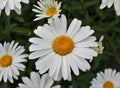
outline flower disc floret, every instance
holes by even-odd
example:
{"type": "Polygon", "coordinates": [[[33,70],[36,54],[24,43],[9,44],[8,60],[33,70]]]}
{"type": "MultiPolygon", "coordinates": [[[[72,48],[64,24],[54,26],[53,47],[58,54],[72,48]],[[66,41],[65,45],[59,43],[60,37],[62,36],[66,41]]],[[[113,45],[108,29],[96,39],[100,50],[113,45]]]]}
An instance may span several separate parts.
{"type": "Polygon", "coordinates": [[[7,67],[11,65],[12,63],[12,56],[8,55],[5,55],[1,57],[0,60],[0,66],[5,67],[7,67]]]}
{"type": "Polygon", "coordinates": [[[66,55],[70,53],[70,51],[71,53],[74,47],[74,43],[71,38],[70,38],[66,36],[60,36],[56,38],[53,42],[53,50],[60,55],[66,55]]]}

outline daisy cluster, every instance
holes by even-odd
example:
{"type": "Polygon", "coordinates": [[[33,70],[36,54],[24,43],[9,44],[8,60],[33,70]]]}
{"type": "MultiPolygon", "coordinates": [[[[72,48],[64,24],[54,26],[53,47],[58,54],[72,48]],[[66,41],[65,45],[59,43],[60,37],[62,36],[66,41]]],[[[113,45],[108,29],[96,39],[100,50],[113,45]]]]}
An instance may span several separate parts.
{"type": "MultiPolygon", "coordinates": [[[[72,75],[79,76],[81,71],[85,73],[87,73],[92,67],[90,64],[98,55],[103,53],[104,48],[102,43],[104,36],[102,35],[98,41],[95,35],[94,36],[95,30],[93,29],[89,26],[84,26],[82,25],[82,21],[76,18],[72,19],[68,27],[67,19],[68,19],[64,13],[62,15],[61,5],[62,3],[55,0],[39,0],[35,3],[38,5],[33,5],[33,7],[32,11],[36,13],[36,18],[32,20],[35,21],[39,21],[37,20],[47,19],[47,21],[44,25],[40,25],[33,31],[35,35],[27,40],[30,42],[29,51],[30,52],[26,54],[24,46],[21,46],[18,42],[12,41],[10,42],[4,41],[2,45],[2,43],[0,43],[0,82],[7,82],[14,83],[14,80],[18,80],[20,75],[21,71],[25,71],[26,69],[25,63],[32,61],[34,58],[35,62],[34,64],[35,66],[35,70],[30,72],[30,76],[29,77],[25,76],[21,78],[21,83],[18,83],[18,87],[16,88],[61,88],[62,85],[56,84],[55,85],[54,81],[59,81],[63,80],[72,81],[72,75]]],[[[114,69],[109,68],[102,72],[97,73],[97,77],[92,79],[90,88],[120,88],[120,72],[118,72],[114,69]]],[[[9,16],[11,10],[15,10],[16,14],[21,14],[21,2],[24,3],[28,4],[30,2],[27,0],[0,0],[0,15],[5,8],[5,14],[9,16]]],[[[107,6],[109,9],[113,4],[117,15],[120,15],[120,0],[102,0],[100,7],[101,10],[107,6]]]]}

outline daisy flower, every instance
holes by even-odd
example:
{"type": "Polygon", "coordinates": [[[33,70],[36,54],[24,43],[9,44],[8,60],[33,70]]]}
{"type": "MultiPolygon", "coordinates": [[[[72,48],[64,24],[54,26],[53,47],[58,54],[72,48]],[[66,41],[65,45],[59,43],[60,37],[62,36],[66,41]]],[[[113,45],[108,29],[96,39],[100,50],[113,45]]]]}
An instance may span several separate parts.
{"type": "Polygon", "coordinates": [[[16,10],[14,11],[18,14],[21,14],[21,10],[22,6],[21,8],[21,2],[26,3],[26,4],[30,2],[27,0],[0,0],[0,8],[1,12],[5,7],[5,11],[6,15],[9,15],[10,14],[10,10],[16,10]]]}
{"type": "Polygon", "coordinates": [[[11,83],[15,82],[13,81],[13,77],[14,79],[18,79],[18,77],[16,76],[20,75],[19,70],[24,71],[25,67],[21,62],[26,62],[26,59],[25,58],[29,56],[27,54],[23,54],[23,53],[25,50],[23,46],[18,46],[18,43],[16,43],[13,41],[10,43],[8,43],[4,42],[3,46],[0,42],[0,81],[3,79],[4,82],[7,82],[8,79],[11,83]]]}
{"type": "Polygon", "coordinates": [[[38,28],[33,32],[39,37],[34,37],[29,39],[30,42],[34,44],[30,45],[29,49],[32,53],[29,55],[29,59],[33,59],[40,58],[36,61],[35,66],[36,64],[36,69],[39,70],[39,73],[42,74],[49,70],[48,72],[51,78],[52,76],[54,80],[59,80],[63,77],[64,80],[71,80],[71,70],[73,71],[75,75],[79,75],[79,69],[83,71],[89,70],[90,68],[90,66],[87,60],[92,60],[94,56],[97,56],[97,52],[91,47],[95,47],[97,46],[97,42],[95,42],[96,38],[95,36],[91,36],[94,32],[94,30],[90,30],[90,27],[88,26],[81,26],[81,21],[75,18],[73,20],[67,30],[67,23],[65,15],[62,15],[61,18],[55,17],[50,24],[46,24],[42,26],[38,26],[38,28]]]}
{"type": "MultiPolygon", "coordinates": [[[[30,79],[27,77],[22,77],[22,79],[23,83],[19,83],[18,85],[19,87],[17,88],[51,88],[52,84],[54,83],[53,79],[51,77],[50,78],[48,74],[44,74],[41,78],[39,74],[40,73],[35,72],[31,72],[30,75],[30,79]]],[[[60,86],[58,85],[53,87],[52,88],[60,88],[60,86]]]]}
{"type": "Polygon", "coordinates": [[[61,15],[59,13],[62,11],[60,9],[61,5],[61,1],[59,4],[57,1],[53,0],[41,0],[37,2],[38,6],[36,5],[33,6],[36,8],[32,9],[32,10],[38,14],[36,16],[37,18],[33,20],[35,21],[45,18],[49,18],[48,21],[48,22],[52,21],[50,20],[56,16],[57,16],[61,15]]]}
{"type": "Polygon", "coordinates": [[[100,6],[100,9],[102,9],[106,7],[106,5],[109,9],[114,3],[114,7],[117,15],[120,16],[120,0],[102,0],[102,2],[100,6]]]}
{"type": "Polygon", "coordinates": [[[120,73],[118,72],[115,71],[117,70],[113,70],[109,68],[110,69],[106,69],[104,70],[106,71],[97,73],[97,77],[92,80],[91,82],[92,86],[91,84],[90,88],[120,88],[120,73]]]}
{"type": "Polygon", "coordinates": [[[98,45],[99,46],[93,48],[99,53],[97,54],[102,54],[103,52],[104,47],[103,47],[102,43],[104,36],[101,36],[99,40],[98,45]]]}

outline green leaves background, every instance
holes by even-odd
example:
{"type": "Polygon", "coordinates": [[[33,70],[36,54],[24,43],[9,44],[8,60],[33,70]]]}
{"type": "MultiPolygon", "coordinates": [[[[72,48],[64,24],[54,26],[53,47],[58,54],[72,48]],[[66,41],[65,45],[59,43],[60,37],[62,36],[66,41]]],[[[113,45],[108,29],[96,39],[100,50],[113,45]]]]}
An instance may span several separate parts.
{"type": "MultiPolygon", "coordinates": [[[[93,59],[93,61],[89,64],[91,64],[91,68],[89,71],[85,72],[80,71],[80,75],[78,76],[76,76],[72,73],[73,80],[71,82],[62,80],[58,82],[55,82],[55,84],[61,84],[62,88],[69,88],[70,85],[73,85],[74,88],[89,88],[90,84],[90,80],[91,81],[93,77],[96,77],[96,73],[100,71],[104,71],[105,68],[112,68],[118,70],[116,71],[120,71],[120,16],[116,16],[113,5],[110,9],[106,8],[102,10],[99,9],[100,3],[101,5],[101,0],[58,0],[58,2],[62,2],[62,8],[61,6],[62,11],[61,13],[66,15],[66,16],[68,20],[68,26],[72,20],[72,19],[77,18],[80,20],[82,20],[82,24],[83,26],[90,25],[92,30],[93,28],[95,31],[94,35],[95,35],[99,41],[99,39],[101,35],[104,35],[103,46],[105,47],[104,52],[103,54],[93,59]]],[[[21,45],[25,46],[26,50],[26,53],[29,53],[28,48],[30,44],[28,41],[29,38],[33,36],[35,36],[33,32],[37,27],[37,26],[42,25],[47,22],[47,19],[41,19],[43,20],[33,22],[34,17],[35,19],[35,14],[36,13],[32,12],[33,4],[36,4],[37,0],[31,0],[29,4],[25,4],[21,3],[22,5],[22,13],[21,15],[17,15],[13,10],[10,15],[11,16],[6,16],[3,9],[2,13],[0,17],[0,42],[2,43],[5,41],[9,42],[13,40],[20,43],[20,45],[21,45]]],[[[29,76],[29,73],[32,71],[37,71],[35,70],[35,66],[34,64],[35,60],[28,60],[28,62],[23,64],[27,65],[26,66],[26,70],[24,72],[20,72],[19,80],[15,80],[15,83],[13,84],[8,83],[10,82],[5,83],[3,82],[4,81],[0,82],[0,88],[16,88],[21,81],[21,77],[26,76],[30,77],[29,76]]]]}

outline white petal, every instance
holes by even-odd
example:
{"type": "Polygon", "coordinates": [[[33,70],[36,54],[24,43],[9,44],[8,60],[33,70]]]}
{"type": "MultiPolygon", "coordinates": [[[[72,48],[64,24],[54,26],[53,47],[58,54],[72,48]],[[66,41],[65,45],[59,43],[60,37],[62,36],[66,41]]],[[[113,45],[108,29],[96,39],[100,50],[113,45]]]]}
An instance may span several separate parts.
{"type": "Polygon", "coordinates": [[[103,3],[100,5],[100,9],[102,9],[106,7],[108,5],[105,3],[103,3]]]}
{"type": "Polygon", "coordinates": [[[65,35],[64,34],[66,33],[67,29],[67,23],[65,15],[62,15],[60,20],[61,22],[61,30],[60,28],[61,34],[65,35]]]}
{"type": "Polygon", "coordinates": [[[52,34],[53,33],[40,26],[38,26],[38,28],[33,32],[36,34],[40,37],[42,37],[44,39],[52,40],[56,37],[52,34]]]}
{"type": "Polygon", "coordinates": [[[62,71],[62,75],[64,80],[67,80],[68,78],[68,65],[65,57],[63,57],[62,62],[62,69],[61,67],[62,71]]]}
{"type": "Polygon", "coordinates": [[[113,4],[115,0],[108,0],[107,5],[108,8],[110,8],[113,4]]]}
{"type": "MultiPolygon", "coordinates": [[[[10,53],[12,55],[14,56],[14,55],[19,55],[22,54],[25,50],[23,46],[19,46],[15,48],[15,50],[12,50],[10,53]],[[19,53],[17,53],[19,51],[19,53]],[[16,53],[17,53],[17,54],[16,53]]],[[[12,47],[11,48],[12,48],[12,47]]],[[[13,48],[14,49],[14,48],[13,48]]]]}
{"type": "Polygon", "coordinates": [[[45,7],[43,3],[42,5],[42,1],[40,2],[38,1],[37,3],[41,9],[41,10],[45,11],[46,8],[45,7]]]}
{"type": "Polygon", "coordinates": [[[8,74],[8,70],[6,69],[5,68],[3,78],[4,82],[7,82],[8,75],[6,74],[8,74]]]}
{"type": "Polygon", "coordinates": [[[116,15],[119,16],[120,16],[120,9],[118,10],[116,10],[116,15]]]}
{"type": "Polygon", "coordinates": [[[16,13],[20,15],[21,13],[21,9],[20,9],[15,6],[15,8],[14,9],[16,13]]]}
{"type": "Polygon", "coordinates": [[[114,7],[116,11],[120,10],[120,1],[119,0],[115,0],[114,3],[114,7]]]}
{"type": "Polygon", "coordinates": [[[64,30],[60,28],[62,28],[62,25],[59,18],[58,17],[54,17],[54,21],[52,23],[54,24],[54,28],[52,29],[56,30],[57,34],[59,35],[63,35],[61,32],[61,30],[64,30]]]}
{"type": "Polygon", "coordinates": [[[52,41],[45,40],[40,38],[34,37],[32,38],[31,38],[28,40],[32,43],[37,44],[44,43],[48,43],[52,41]]]}
{"type": "Polygon", "coordinates": [[[11,83],[13,83],[12,74],[11,68],[7,69],[8,71],[8,78],[11,83]]]}
{"type": "Polygon", "coordinates": [[[44,16],[40,16],[36,18],[32,21],[42,20],[40,19],[46,18],[44,16]]]}
{"type": "Polygon", "coordinates": [[[15,66],[12,66],[11,69],[14,74],[19,75],[20,74],[18,70],[15,66]]]}
{"type": "Polygon", "coordinates": [[[34,88],[40,87],[39,86],[40,82],[40,77],[38,73],[32,72],[31,73],[30,77],[33,84],[34,84],[34,88]]]}
{"type": "Polygon", "coordinates": [[[89,64],[85,59],[78,57],[75,55],[71,54],[74,59],[74,61],[75,61],[77,66],[78,66],[80,70],[85,71],[90,69],[90,65],[89,64]]]}
{"type": "Polygon", "coordinates": [[[83,40],[83,42],[89,41],[93,42],[92,41],[94,42],[96,39],[96,37],[95,36],[91,36],[83,40]]]}
{"type": "Polygon", "coordinates": [[[4,55],[5,53],[5,51],[1,43],[0,46],[0,56],[4,55]]]}
{"type": "Polygon", "coordinates": [[[29,0],[21,0],[22,2],[28,4],[29,2],[29,0]]]}
{"type": "Polygon", "coordinates": [[[36,65],[36,69],[38,69],[40,73],[41,74],[45,73],[50,67],[52,63],[51,63],[53,59],[52,58],[54,55],[54,53],[51,53],[47,55],[40,60],[35,63],[36,65]]]}
{"type": "Polygon", "coordinates": [[[34,44],[30,45],[29,49],[30,51],[43,50],[48,49],[52,49],[52,44],[48,43],[42,43],[38,45],[34,44]]]}
{"type": "Polygon", "coordinates": [[[92,49],[88,48],[74,48],[73,54],[74,53],[76,55],[80,56],[80,57],[88,59],[93,59],[93,56],[97,56],[97,52],[92,49]]]}
{"type": "Polygon", "coordinates": [[[18,43],[15,43],[14,45],[14,41],[12,41],[9,47],[8,53],[12,54],[14,52],[18,45],[18,43]]]}
{"type": "Polygon", "coordinates": [[[8,0],[0,0],[0,9],[3,9],[5,6],[8,0]]]}
{"type": "Polygon", "coordinates": [[[60,30],[61,29],[57,30],[56,29],[56,28],[54,20],[51,20],[51,23],[49,23],[50,25],[50,29],[55,36],[58,36],[58,32],[56,32],[60,30]]]}
{"type": "Polygon", "coordinates": [[[23,54],[21,55],[16,57],[16,56],[12,58],[14,58],[13,63],[13,64],[16,63],[26,62],[27,60],[23,58],[25,58],[29,56],[25,54],[23,54]]]}
{"type": "Polygon", "coordinates": [[[16,8],[21,9],[21,3],[20,2],[16,2],[14,3],[16,8]]]}
{"type": "Polygon", "coordinates": [[[62,76],[61,71],[61,58],[62,60],[61,56],[57,55],[55,55],[56,57],[55,56],[53,61],[55,62],[51,65],[51,67],[49,71],[49,75],[54,78],[54,80],[60,81],[58,80],[60,80],[62,76]],[[57,58],[57,62],[56,60],[57,58]]]}
{"type": "Polygon", "coordinates": [[[79,75],[79,72],[76,61],[74,60],[74,56],[73,58],[71,54],[70,54],[66,56],[66,60],[69,65],[71,68],[75,75],[79,75]]]}
{"type": "Polygon", "coordinates": [[[74,30],[75,27],[78,21],[76,18],[74,19],[73,20],[68,28],[66,35],[69,36],[71,35],[74,30]]]}
{"type": "Polygon", "coordinates": [[[74,41],[77,42],[81,41],[88,37],[94,33],[94,30],[90,30],[90,27],[88,26],[84,26],[86,27],[80,27],[82,28],[78,31],[80,32],[77,32],[75,36],[73,38],[74,41]]]}
{"type": "Polygon", "coordinates": [[[54,82],[52,79],[52,78],[49,77],[47,73],[46,83],[44,88],[50,88],[54,82]]]}
{"type": "Polygon", "coordinates": [[[46,55],[51,52],[53,51],[51,49],[47,49],[45,50],[36,51],[32,53],[29,55],[29,59],[34,59],[39,58],[46,55]]]}
{"type": "Polygon", "coordinates": [[[99,44],[96,42],[91,42],[87,41],[85,42],[80,42],[75,44],[75,47],[80,47],[78,48],[83,47],[95,47],[99,44]]]}
{"type": "Polygon", "coordinates": [[[24,52],[26,50],[24,48],[19,46],[14,52],[14,55],[18,56],[24,52]]]}
{"type": "Polygon", "coordinates": [[[15,64],[14,64],[17,68],[18,69],[22,71],[26,70],[25,69],[25,66],[23,64],[17,63],[15,64]]]}
{"type": "Polygon", "coordinates": [[[50,88],[50,87],[53,83],[52,77],[51,79],[48,75],[49,74],[45,74],[41,77],[40,84],[40,88],[50,88]]]}
{"type": "MultiPolygon", "coordinates": [[[[73,30],[71,32],[68,36],[72,37],[71,38],[75,36],[76,34],[80,29],[81,23],[83,23],[79,20],[78,19],[74,26],[73,30]]],[[[69,31],[69,30],[68,29],[68,31],[69,31]]]]}
{"type": "Polygon", "coordinates": [[[20,86],[16,88],[28,88],[30,87],[21,83],[17,84],[20,86]]]}
{"type": "Polygon", "coordinates": [[[61,86],[59,85],[57,85],[53,87],[51,88],[61,88],[61,86]]]}
{"type": "Polygon", "coordinates": [[[32,9],[33,12],[40,13],[42,14],[44,12],[39,11],[41,10],[36,9],[32,9]]]}
{"type": "Polygon", "coordinates": [[[52,58],[53,58],[52,63],[50,67],[49,72],[50,77],[52,77],[56,70],[60,59],[59,55],[55,54],[52,58]],[[57,60],[56,61],[56,59],[57,59],[57,60]]]}
{"type": "Polygon", "coordinates": [[[0,14],[1,16],[1,11],[2,11],[0,8],[0,14]]]}
{"type": "Polygon", "coordinates": [[[4,71],[0,71],[0,82],[2,80],[4,73],[4,71]]]}
{"type": "Polygon", "coordinates": [[[32,82],[29,78],[25,77],[22,77],[22,81],[25,82],[23,83],[31,87],[32,88],[34,88],[34,86],[32,82]]]}
{"type": "Polygon", "coordinates": [[[14,8],[14,4],[13,0],[8,0],[9,6],[9,7],[12,11],[14,8]]]}
{"type": "Polygon", "coordinates": [[[7,4],[5,7],[5,12],[7,16],[10,14],[10,9],[7,4]]]}

